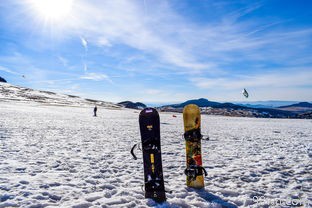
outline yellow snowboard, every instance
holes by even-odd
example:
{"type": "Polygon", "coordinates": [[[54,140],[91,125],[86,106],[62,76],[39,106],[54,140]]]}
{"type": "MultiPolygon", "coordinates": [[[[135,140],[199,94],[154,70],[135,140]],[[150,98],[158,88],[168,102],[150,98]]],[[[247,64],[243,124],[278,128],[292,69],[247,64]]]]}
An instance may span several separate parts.
{"type": "Polygon", "coordinates": [[[204,188],[204,178],[202,165],[201,148],[201,138],[200,127],[201,123],[200,110],[198,106],[193,104],[188,104],[190,105],[185,106],[183,110],[184,130],[185,133],[184,136],[186,143],[186,167],[185,174],[187,175],[186,179],[186,183],[188,187],[199,188],[204,188]]]}

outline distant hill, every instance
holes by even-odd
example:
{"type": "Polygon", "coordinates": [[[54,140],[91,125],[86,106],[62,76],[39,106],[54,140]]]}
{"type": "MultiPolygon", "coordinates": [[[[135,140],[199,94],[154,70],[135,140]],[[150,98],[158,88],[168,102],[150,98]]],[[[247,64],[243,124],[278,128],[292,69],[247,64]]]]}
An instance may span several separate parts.
{"type": "Polygon", "coordinates": [[[229,108],[237,110],[246,109],[254,109],[249,107],[233,104],[234,103],[221,103],[213,107],[216,108],[229,108]]]}
{"type": "Polygon", "coordinates": [[[200,98],[200,99],[189,100],[185,102],[179,104],[175,104],[163,106],[164,107],[181,108],[182,108],[189,104],[195,104],[199,106],[200,107],[211,107],[221,104],[217,102],[210,101],[204,98],[200,98]]]}
{"type": "Polygon", "coordinates": [[[270,106],[258,104],[247,104],[235,103],[235,104],[246,107],[253,108],[271,108],[274,106],[270,106]]]}
{"type": "Polygon", "coordinates": [[[117,104],[127,108],[138,109],[142,109],[146,108],[146,105],[140,102],[134,102],[136,103],[129,101],[124,101],[117,104]]]}
{"type": "Polygon", "coordinates": [[[6,83],[7,82],[4,78],[0,77],[0,82],[2,82],[6,83]]]}
{"type": "Polygon", "coordinates": [[[17,102],[24,102],[31,103],[31,102],[44,104],[46,105],[69,106],[77,106],[94,107],[95,105],[104,107],[119,108],[121,107],[117,105],[109,102],[97,100],[81,98],[81,97],[73,95],[68,95],[51,92],[48,91],[36,90],[29,88],[11,85],[12,84],[0,82],[0,102],[8,102],[12,101],[17,102]]]}
{"type": "Polygon", "coordinates": [[[232,102],[235,104],[244,106],[254,108],[276,108],[282,106],[291,105],[299,102],[297,101],[283,101],[273,100],[269,100],[267,101],[260,101],[242,102],[232,102]]]}
{"type": "MultiPolygon", "coordinates": [[[[294,104],[291,105],[283,106],[276,108],[278,109],[286,111],[296,112],[299,113],[312,112],[312,103],[306,102],[302,102],[294,104]]],[[[307,114],[301,114],[304,115],[309,115],[307,114]]]]}
{"type": "Polygon", "coordinates": [[[286,108],[295,107],[299,107],[312,108],[312,103],[306,102],[300,102],[298,103],[290,105],[277,107],[280,108],[286,108]]]}

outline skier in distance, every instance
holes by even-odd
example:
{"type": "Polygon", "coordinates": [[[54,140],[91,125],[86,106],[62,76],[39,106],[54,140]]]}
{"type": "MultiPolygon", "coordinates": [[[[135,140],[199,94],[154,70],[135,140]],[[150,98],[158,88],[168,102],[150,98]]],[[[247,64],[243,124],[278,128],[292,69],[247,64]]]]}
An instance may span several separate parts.
{"type": "Polygon", "coordinates": [[[97,115],[96,112],[97,114],[97,106],[95,106],[93,112],[94,110],[94,117],[98,116],[97,115]]]}

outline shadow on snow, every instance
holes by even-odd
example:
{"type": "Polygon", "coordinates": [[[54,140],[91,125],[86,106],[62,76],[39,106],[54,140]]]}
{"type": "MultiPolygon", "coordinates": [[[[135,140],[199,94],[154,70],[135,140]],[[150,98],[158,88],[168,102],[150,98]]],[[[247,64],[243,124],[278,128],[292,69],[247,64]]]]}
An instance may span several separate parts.
{"type": "MultiPolygon", "coordinates": [[[[198,196],[202,198],[208,202],[222,207],[223,208],[236,208],[239,207],[234,204],[230,203],[215,195],[210,193],[204,189],[197,190],[197,189],[190,188],[186,188],[188,192],[195,192],[199,195],[198,196]]],[[[172,203],[168,202],[158,203],[151,199],[149,199],[147,204],[149,207],[160,208],[174,208],[189,207],[189,205],[184,202],[174,202],[172,203]]]]}
{"type": "Polygon", "coordinates": [[[210,193],[204,189],[196,190],[197,189],[188,188],[189,191],[195,191],[198,195],[199,196],[204,199],[208,202],[217,204],[222,206],[222,208],[236,208],[238,207],[234,204],[230,203],[215,195],[210,193]]]}

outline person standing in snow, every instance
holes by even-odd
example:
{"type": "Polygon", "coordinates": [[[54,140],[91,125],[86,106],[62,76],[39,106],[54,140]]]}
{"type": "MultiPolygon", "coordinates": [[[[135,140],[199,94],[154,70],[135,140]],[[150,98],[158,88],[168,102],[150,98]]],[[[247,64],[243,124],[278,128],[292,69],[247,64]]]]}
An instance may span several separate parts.
{"type": "Polygon", "coordinates": [[[94,117],[98,116],[97,115],[96,112],[97,114],[97,106],[95,106],[94,109],[94,117]]]}

